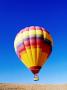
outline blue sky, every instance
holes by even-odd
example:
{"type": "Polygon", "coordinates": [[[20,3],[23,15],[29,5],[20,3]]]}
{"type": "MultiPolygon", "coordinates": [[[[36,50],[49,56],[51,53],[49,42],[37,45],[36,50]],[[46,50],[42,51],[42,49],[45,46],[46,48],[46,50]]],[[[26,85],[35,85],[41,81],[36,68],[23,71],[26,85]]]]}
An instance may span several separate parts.
{"type": "Polygon", "coordinates": [[[0,0],[0,43],[1,41],[0,46],[0,82],[3,83],[38,83],[48,84],[49,83],[67,83],[67,48],[67,6],[66,4],[67,2],[63,0],[44,0],[25,0],[18,0],[14,1],[10,0],[11,1],[6,0],[2,0],[1,2],[0,0]],[[23,28],[27,26],[32,26],[30,25],[35,25],[46,27],[52,36],[54,41],[54,44],[51,56],[48,59],[48,60],[41,70],[39,74],[40,80],[38,82],[34,82],[33,79],[33,75],[21,62],[16,55],[14,49],[14,40],[17,33],[23,28]]]}

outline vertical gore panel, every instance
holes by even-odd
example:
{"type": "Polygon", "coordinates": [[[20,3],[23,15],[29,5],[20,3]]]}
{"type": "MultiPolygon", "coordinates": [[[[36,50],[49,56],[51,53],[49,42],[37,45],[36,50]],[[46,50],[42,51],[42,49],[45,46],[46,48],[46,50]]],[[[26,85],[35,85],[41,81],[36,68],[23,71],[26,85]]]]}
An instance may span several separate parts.
{"type": "Polygon", "coordinates": [[[36,64],[39,65],[37,64],[41,61],[40,60],[42,53],[42,41],[43,43],[42,37],[42,33],[43,33],[41,29],[42,28],[36,27],[36,38],[37,50],[37,57],[36,64]]]}
{"type": "MultiPolygon", "coordinates": [[[[26,50],[26,54],[27,52],[28,57],[27,57],[30,64],[33,65],[33,60],[31,60],[32,58],[31,50],[30,43],[30,38],[29,38],[26,40],[25,38],[24,43],[26,50]],[[28,43],[29,46],[27,46],[28,43]]],[[[28,33],[29,35],[29,31],[28,29],[28,33]]]]}
{"type": "MultiPolygon", "coordinates": [[[[35,66],[37,64],[35,62],[36,61],[36,52],[38,52],[36,51],[36,37],[35,37],[36,36],[36,30],[33,30],[32,32],[31,27],[29,31],[29,37],[30,37],[30,47],[31,47],[31,54],[32,54],[33,66],[35,66]],[[35,37],[35,38],[34,37],[35,37]]],[[[32,28],[35,29],[35,28],[32,28]]]]}

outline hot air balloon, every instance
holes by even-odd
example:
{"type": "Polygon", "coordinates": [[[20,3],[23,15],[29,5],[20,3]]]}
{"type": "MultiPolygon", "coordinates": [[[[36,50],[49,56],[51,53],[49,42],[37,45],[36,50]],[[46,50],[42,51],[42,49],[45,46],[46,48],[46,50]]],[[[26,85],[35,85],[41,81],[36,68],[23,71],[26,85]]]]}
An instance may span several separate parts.
{"type": "Polygon", "coordinates": [[[37,26],[29,26],[31,27],[27,27],[21,30],[16,36],[15,40],[14,41],[14,45],[15,51],[19,58],[24,64],[26,67],[30,69],[30,70],[34,75],[34,79],[35,81],[39,80],[38,74],[43,65],[46,61],[49,56],[50,56],[52,49],[53,42],[52,38],[50,34],[45,28],[37,26]]]}

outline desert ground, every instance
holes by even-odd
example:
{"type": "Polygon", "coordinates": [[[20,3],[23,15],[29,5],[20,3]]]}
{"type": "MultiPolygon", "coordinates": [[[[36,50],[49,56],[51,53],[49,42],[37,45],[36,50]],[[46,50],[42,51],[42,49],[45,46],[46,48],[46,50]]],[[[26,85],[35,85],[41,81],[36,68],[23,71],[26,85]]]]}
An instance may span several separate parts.
{"type": "Polygon", "coordinates": [[[46,85],[48,84],[43,85],[45,84],[25,84],[21,85],[15,84],[8,84],[0,83],[0,90],[67,90],[67,84],[61,84],[63,85],[59,84],[55,85],[56,84],[50,85],[52,84],[46,85]]]}

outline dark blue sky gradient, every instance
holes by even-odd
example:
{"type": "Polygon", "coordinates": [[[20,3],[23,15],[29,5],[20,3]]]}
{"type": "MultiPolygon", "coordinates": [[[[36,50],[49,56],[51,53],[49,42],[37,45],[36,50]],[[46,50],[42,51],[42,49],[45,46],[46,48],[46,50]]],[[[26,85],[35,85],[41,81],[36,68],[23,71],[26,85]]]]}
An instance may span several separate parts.
{"type": "Polygon", "coordinates": [[[0,2],[0,43],[1,41],[0,46],[0,82],[13,83],[35,83],[33,80],[33,75],[21,62],[16,55],[14,49],[14,40],[17,33],[23,28],[27,26],[35,25],[46,27],[52,36],[54,41],[54,44],[52,53],[48,60],[41,70],[39,74],[40,78],[40,79],[37,83],[67,83],[67,2],[63,0],[39,0],[41,1],[37,0],[15,0],[13,1],[3,0],[1,1],[0,2]]]}

